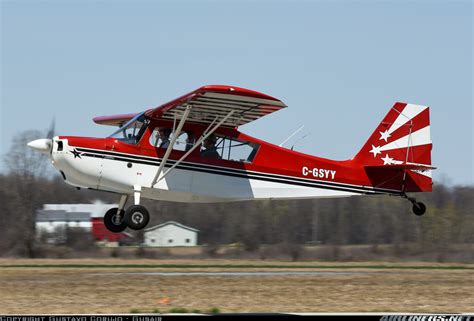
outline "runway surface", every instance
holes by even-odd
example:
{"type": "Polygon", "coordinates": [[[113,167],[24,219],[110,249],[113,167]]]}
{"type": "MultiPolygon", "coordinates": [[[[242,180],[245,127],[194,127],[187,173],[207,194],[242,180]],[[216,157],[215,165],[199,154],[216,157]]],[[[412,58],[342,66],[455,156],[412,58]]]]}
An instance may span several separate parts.
{"type": "Polygon", "coordinates": [[[258,271],[254,272],[130,272],[108,273],[101,273],[98,275],[111,275],[124,274],[131,275],[154,276],[220,276],[227,276],[231,277],[248,276],[320,276],[343,275],[365,274],[369,274],[382,273],[380,272],[316,272],[294,271],[261,272],[258,271]]]}
{"type": "Polygon", "coordinates": [[[474,266],[466,265],[410,263],[361,263],[315,262],[243,261],[195,260],[191,261],[141,260],[103,260],[99,259],[77,260],[39,260],[0,260],[0,314],[37,313],[174,313],[185,310],[194,313],[211,313],[215,310],[225,313],[287,313],[291,311],[297,313],[381,313],[456,313],[473,311],[474,285],[472,281],[474,266]]]}

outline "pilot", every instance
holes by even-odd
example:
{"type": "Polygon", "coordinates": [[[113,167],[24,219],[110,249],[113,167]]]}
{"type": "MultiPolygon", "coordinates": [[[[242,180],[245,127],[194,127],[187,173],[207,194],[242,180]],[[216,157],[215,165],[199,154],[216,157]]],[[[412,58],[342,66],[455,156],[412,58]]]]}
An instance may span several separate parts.
{"type": "Polygon", "coordinates": [[[158,131],[161,142],[159,146],[161,148],[168,148],[169,144],[170,144],[169,137],[171,134],[171,129],[167,128],[159,128],[158,131]]]}
{"type": "Polygon", "coordinates": [[[195,134],[192,132],[186,132],[187,136],[186,140],[185,151],[187,151],[191,149],[194,145],[195,141],[195,134]]]}
{"type": "Polygon", "coordinates": [[[205,149],[201,151],[200,155],[203,157],[218,159],[222,158],[221,157],[217,151],[215,144],[216,142],[216,137],[213,135],[211,135],[205,139],[203,143],[203,145],[205,149]]]}

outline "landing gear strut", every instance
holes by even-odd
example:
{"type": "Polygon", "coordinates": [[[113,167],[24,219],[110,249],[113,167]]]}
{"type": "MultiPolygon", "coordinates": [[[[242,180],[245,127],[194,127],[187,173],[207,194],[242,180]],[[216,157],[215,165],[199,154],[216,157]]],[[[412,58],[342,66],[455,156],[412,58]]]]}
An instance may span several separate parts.
{"type": "Polygon", "coordinates": [[[145,228],[149,222],[150,218],[149,212],[144,206],[140,205],[141,186],[134,186],[134,205],[130,206],[126,211],[124,208],[128,198],[128,195],[123,195],[121,196],[118,208],[109,209],[104,216],[104,224],[109,231],[116,233],[122,232],[127,227],[128,227],[134,230],[139,230],[145,228]]]}
{"type": "Polygon", "coordinates": [[[406,199],[411,202],[413,206],[412,209],[413,213],[418,216],[422,216],[426,212],[426,208],[425,204],[421,202],[417,202],[415,198],[409,197],[405,194],[401,194],[403,195],[401,197],[406,199]]]}

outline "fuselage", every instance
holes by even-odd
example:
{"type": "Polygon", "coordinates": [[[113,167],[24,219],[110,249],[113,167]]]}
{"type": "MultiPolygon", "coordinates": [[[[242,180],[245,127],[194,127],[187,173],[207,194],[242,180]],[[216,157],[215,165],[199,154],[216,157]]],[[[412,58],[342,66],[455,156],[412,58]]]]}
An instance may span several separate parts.
{"type": "Polygon", "coordinates": [[[263,199],[294,199],[344,197],[367,194],[388,194],[401,196],[412,202],[414,215],[424,215],[427,206],[405,193],[410,192],[428,192],[432,190],[431,142],[428,106],[396,102],[352,159],[337,161],[296,152],[243,134],[237,128],[287,107],[282,101],[271,96],[240,87],[221,85],[206,85],[159,106],[137,113],[94,117],[94,123],[119,127],[107,138],[61,136],[30,141],[27,146],[50,156],[53,164],[60,172],[66,182],[74,186],[117,193],[120,197],[117,208],[111,208],[104,214],[104,224],[108,230],[119,234],[127,228],[138,230],[145,228],[150,220],[150,213],[140,202],[141,198],[181,202],[224,202],[263,199]],[[133,195],[133,205],[126,207],[128,201],[133,195]]]}
{"type": "MultiPolygon", "coordinates": [[[[114,137],[98,138],[67,136],[55,137],[53,141],[52,158],[53,165],[60,171],[66,182],[74,186],[107,191],[123,194],[131,194],[136,186],[141,186],[142,197],[160,200],[184,202],[220,202],[259,199],[273,199],[335,197],[343,197],[361,194],[400,194],[398,189],[373,187],[363,165],[351,160],[343,161],[336,161],[309,155],[294,151],[251,137],[231,128],[219,128],[215,134],[221,139],[216,148],[219,152],[220,158],[208,158],[197,148],[152,188],[151,185],[166,150],[153,143],[155,129],[159,126],[173,127],[173,121],[150,121],[136,141],[114,137]]],[[[179,142],[171,152],[161,176],[185,154],[185,143],[179,142]]],[[[192,132],[195,137],[200,137],[207,127],[203,125],[190,123],[185,125],[183,132],[192,132]]]]}

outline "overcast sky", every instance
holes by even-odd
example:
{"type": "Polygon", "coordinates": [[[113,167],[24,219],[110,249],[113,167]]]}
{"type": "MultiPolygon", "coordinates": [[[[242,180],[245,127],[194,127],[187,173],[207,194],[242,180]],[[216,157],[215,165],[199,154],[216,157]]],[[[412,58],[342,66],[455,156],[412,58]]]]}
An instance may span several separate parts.
{"type": "Polygon", "coordinates": [[[224,2],[146,1],[21,1],[1,1],[1,154],[7,153],[13,136],[27,129],[47,129],[55,116],[57,134],[103,137],[111,133],[113,128],[93,124],[93,116],[141,111],[161,104],[205,84],[227,84],[254,89],[281,99],[290,107],[241,128],[244,133],[278,144],[300,126],[306,126],[292,141],[308,133],[308,137],[298,142],[295,149],[310,154],[335,159],[349,159],[358,151],[395,101],[431,106],[431,130],[433,145],[434,180],[457,184],[473,184],[473,10],[471,1],[287,1],[224,2]]]}

